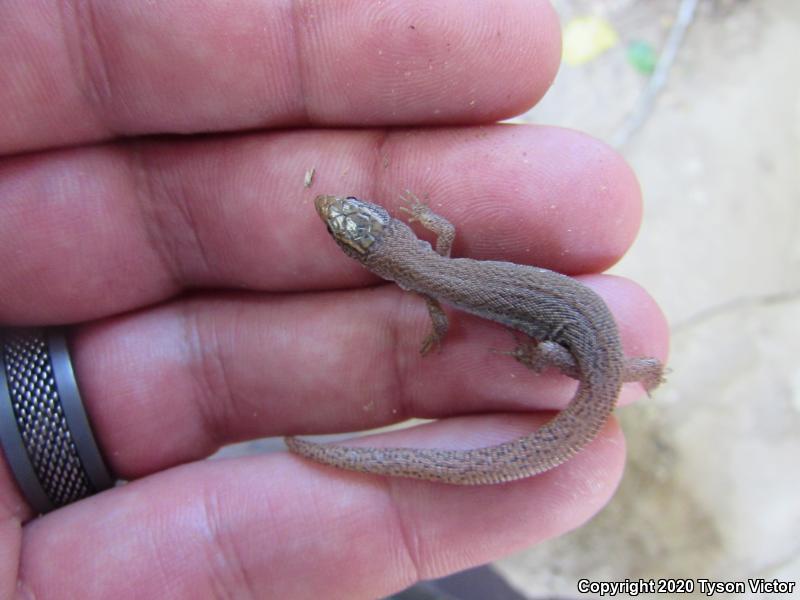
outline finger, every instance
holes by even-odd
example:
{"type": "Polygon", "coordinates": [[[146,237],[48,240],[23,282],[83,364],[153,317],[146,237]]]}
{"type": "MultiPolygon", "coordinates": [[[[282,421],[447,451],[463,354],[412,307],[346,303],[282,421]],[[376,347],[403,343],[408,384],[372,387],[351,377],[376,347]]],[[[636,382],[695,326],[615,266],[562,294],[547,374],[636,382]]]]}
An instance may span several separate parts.
{"type": "MultiPolygon", "coordinates": [[[[506,356],[493,354],[491,348],[512,349],[512,336],[501,327],[451,311],[452,326],[441,352],[421,358],[418,347],[430,325],[423,301],[390,285],[373,290],[279,296],[274,298],[238,297],[183,302],[84,328],[72,341],[74,367],[96,433],[114,472],[127,480],[210,455],[221,445],[265,436],[351,431],[387,425],[413,417],[438,418],[472,413],[519,412],[563,408],[574,393],[574,382],[554,373],[538,376],[506,356]]],[[[627,352],[663,358],[666,346],[666,325],[657,307],[640,288],[622,279],[595,276],[586,281],[600,291],[617,316],[627,352]]],[[[643,393],[639,385],[628,384],[629,399],[643,393]]]]}
{"type": "MultiPolygon", "coordinates": [[[[53,513],[26,526],[20,570],[20,585],[34,597],[128,598],[172,596],[176,597],[341,598],[380,598],[422,579],[428,579],[486,562],[570,530],[585,521],[607,501],[620,479],[624,458],[624,444],[618,428],[610,424],[590,447],[570,462],[542,475],[505,485],[465,488],[404,480],[394,480],[332,470],[282,454],[193,464],[125,485],[53,513]]],[[[449,424],[434,424],[433,438],[469,438],[493,423],[491,418],[471,418],[449,424]]],[[[495,441],[538,425],[528,417],[494,417],[495,441]]],[[[411,443],[424,433],[397,432],[392,443],[411,443]]]]}
{"type": "Polygon", "coordinates": [[[379,4],[366,0],[344,3],[253,1],[202,4],[178,1],[143,6],[127,2],[59,2],[22,0],[0,4],[0,88],[7,92],[0,97],[0,154],[101,140],[115,136],[170,132],[189,133],[310,124],[324,125],[433,124],[488,122],[518,114],[535,103],[552,83],[560,57],[560,35],[556,14],[545,0],[438,2],[433,10],[425,1],[379,4]]]}
{"type": "Polygon", "coordinates": [[[504,259],[574,273],[603,270],[622,255],[636,235],[641,212],[639,187],[626,162],[606,145],[576,132],[546,127],[498,126],[491,127],[383,132],[327,131],[276,134],[202,141],[132,144],[44,153],[0,162],[0,194],[5,212],[0,223],[0,278],[5,286],[0,299],[0,322],[60,323],[97,318],[164,300],[181,289],[204,287],[288,291],[362,284],[374,280],[334,246],[312,205],[317,193],[353,193],[395,207],[398,191],[411,187],[457,227],[455,255],[483,259],[504,259]],[[301,187],[305,170],[317,167],[312,189],[301,187]]]}

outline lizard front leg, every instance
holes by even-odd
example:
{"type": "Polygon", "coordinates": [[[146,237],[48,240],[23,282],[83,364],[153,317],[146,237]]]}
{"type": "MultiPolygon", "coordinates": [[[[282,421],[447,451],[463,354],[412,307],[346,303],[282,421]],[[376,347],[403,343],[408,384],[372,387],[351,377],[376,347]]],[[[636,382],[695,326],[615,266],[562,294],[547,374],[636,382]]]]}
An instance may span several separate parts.
{"type": "Polygon", "coordinates": [[[419,222],[423,227],[436,235],[435,249],[438,254],[444,257],[450,256],[455,236],[455,228],[448,220],[434,212],[415,195],[407,189],[405,194],[399,197],[410,206],[400,206],[400,210],[409,214],[408,223],[419,222]]]}
{"type": "MultiPolygon", "coordinates": [[[[407,189],[404,195],[400,198],[410,206],[400,206],[400,210],[409,213],[409,223],[418,222],[425,228],[436,235],[435,251],[443,257],[449,257],[451,252],[455,236],[455,227],[443,217],[435,213],[415,195],[407,189]]],[[[439,301],[433,297],[421,294],[425,301],[432,324],[432,330],[423,341],[420,352],[425,355],[434,349],[440,347],[442,341],[448,330],[449,324],[448,318],[439,301]]]]}

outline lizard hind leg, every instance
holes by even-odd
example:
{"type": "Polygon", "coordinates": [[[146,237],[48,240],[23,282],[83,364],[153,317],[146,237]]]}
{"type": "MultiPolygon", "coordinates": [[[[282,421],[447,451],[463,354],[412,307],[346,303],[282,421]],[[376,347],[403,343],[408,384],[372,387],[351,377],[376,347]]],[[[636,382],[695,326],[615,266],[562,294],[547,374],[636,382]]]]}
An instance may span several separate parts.
{"type": "Polygon", "coordinates": [[[447,332],[449,327],[449,320],[440,303],[433,297],[421,294],[426,303],[431,321],[432,325],[432,329],[423,341],[420,352],[423,356],[427,354],[433,350],[441,347],[441,343],[447,332]]]}
{"type": "MultiPolygon", "coordinates": [[[[535,372],[540,373],[550,367],[555,367],[564,374],[575,379],[579,379],[579,371],[573,356],[564,346],[552,341],[537,342],[529,339],[518,341],[517,347],[510,354],[519,362],[535,372]]],[[[626,357],[623,370],[623,382],[639,382],[648,393],[664,382],[664,369],[662,364],[658,359],[647,357],[626,357]]]]}
{"type": "Polygon", "coordinates": [[[626,358],[623,376],[623,380],[627,382],[632,381],[639,381],[648,394],[665,381],[664,374],[664,365],[657,359],[649,357],[636,357],[632,358],[626,358]]]}
{"type": "Polygon", "coordinates": [[[538,341],[530,339],[518,340],[518,346],[510,353],[516,360],[536,373],[540,373],[550,367],[555,367],[569,377],[579,379],[578,368],[573,356],[564,346],[552,341],[538,341]]]}

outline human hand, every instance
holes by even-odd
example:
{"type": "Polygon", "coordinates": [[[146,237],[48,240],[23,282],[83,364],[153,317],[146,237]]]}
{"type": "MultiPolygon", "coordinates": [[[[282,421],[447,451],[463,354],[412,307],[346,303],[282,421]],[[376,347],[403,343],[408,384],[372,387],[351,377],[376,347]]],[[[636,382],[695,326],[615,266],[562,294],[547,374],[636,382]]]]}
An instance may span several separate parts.
{"type": "Polygon", "coordinates": [[[428,326],[424,302],[391,286],[362,290],[376,281],[340,254],[319,222],[311,203],[316,193],[349,193],[385,202],[407,187],[425,195],[459,227],[454,255],[529,263],[576,275],[603,295],[618,318],[628,355],[663,355],[666,328],[656,306],[631,282],[595,274],[619,259],[633,239],[640,216],[640,195],[633,173],[611,149],[583,135],[555,128],[478,125],[516,114],[538,101],[554,77],[560,53],[557,19],[544,1],[520,1],[441,4],[311,3],[166,3],[7,3],[0,8],[0,109],[0,203],[0,320],[8,325],[77,323],[70,338],[75,371],[96,436],[114,473],[130,482],[34,520],[4,461],[0,461],[0,597],[14,597],[15,586],[35,597],[381,597],[407,585],[488,561],[572,529],[594,514],[610,497],[621,475],[625,447],[614,422],[579,457],[541,476],[499,486],[465,488],[360,475],[322,467],[283,453],[217,461],[202,461],[223,444],[265,436],[343,431],[381,426],[407,418],[477,413],[394,434],[396,443],[458,447],[484,446],[530,431],[546,418],[529,411],[556,409],[568,402],[572,384],[563,377],[539,377],[486,348],[510,345],[508,333],[480,320],[458,316],[441,353],[421,359],[416,352],[428,326]],[[302,188],[303,175],[312,165],[317,170],[311,189],[302,188]],[[139,137],[165,133],[193,134],[186,137],[139,137]]]}

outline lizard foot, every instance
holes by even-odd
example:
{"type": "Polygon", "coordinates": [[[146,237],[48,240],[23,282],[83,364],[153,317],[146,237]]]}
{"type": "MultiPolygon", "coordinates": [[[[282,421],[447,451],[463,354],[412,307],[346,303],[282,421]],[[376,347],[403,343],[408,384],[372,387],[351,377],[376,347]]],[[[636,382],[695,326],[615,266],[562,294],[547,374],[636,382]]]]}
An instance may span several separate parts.
{"type": "Polygon", "coordinates": [[[555,342],[549,341],[538,342],[534,340],[524,340],[519,342],[516,348],[509,354],[526,367],[537,373],[541,373],[549,367],[555,367],[565,374],[574,378],[578,377],[577,369],[574,359],[567,349],[555,342]]]}
{"type": "Polygon", "coordinates": [[[399,197],[404,204],[397,209],[409,215],[408,223],[420,222],[424,225],[429,219],[431,213],[431,209],[411,191],[407,189],[399,197]]]}
{"type": "Polygon", "coordinates": [[[441,337],[434,331],[426,336],[421,345],[420,349],[420,353],[423,357],[433,351],[437,351],[441,350],[441,337]]]}

